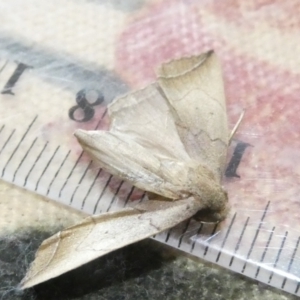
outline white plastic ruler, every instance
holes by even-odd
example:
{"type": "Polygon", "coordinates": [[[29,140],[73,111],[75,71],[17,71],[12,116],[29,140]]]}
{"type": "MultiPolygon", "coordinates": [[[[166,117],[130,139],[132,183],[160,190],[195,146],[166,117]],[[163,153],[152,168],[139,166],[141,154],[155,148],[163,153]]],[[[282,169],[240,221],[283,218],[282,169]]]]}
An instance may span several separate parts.
{"type": "MultiPolygon", "coordinates": [[[[76,93],[71,88],[63,87],[64,83],[51,80],[44,74],[40,76],[38,68],[14,61],[2,60],[0,67],[1,100],[0,153],[0,173],[2,179],[83,211],[90,214],[119,209],[131,202],[130,198],[138,191],[101,170],[90,158],[83,153],[71,133],[84,122],[75,122],[72,118],[80,120],[88,115],[90,128],[105,128],[107,124],[105,106],[102,101],[105,93],[105,88],[101,89],[101,80],[97,89],[82,89],[76,93]],[[86,106],[84,110],[80,106],[84,101],[86,106]]],[[[299,294],[299,235],[294,231],[283,230],[268,222],[268,217],[272,209],[272,201],[267,201],[255,206],[252,210],[243,210],[243,199],[241,198],[240,209],[231,211],[226,223],[220,227],[209,224],[201,224],[191,220],[175,228],[156,236],[155,239],[174,247],[265,283],[295,294],[299,294]]],[[[237,168],[244,151],[253,151],[247,143],[239,142],[233,145],[226,176],[230,178],[237,173],[237,168]]],[[[234,184],[238,185],[241,179],[237,179],[234,184]]],[[[116,85],[114,78],[110,83],[116,85]]],[[[136,198],[144,195],[140,192],[136,198]]],[[[126,91],[123,85],[120,90],[126,91]]]]}
{"type": "MultiPolygon", "coordinates": [[[[6,20],[5,30],[0,32],[0,173],[2,179],[84,212],[92,214],[120,209],[134,202],[143,200],[144,193],[104,172],[82,151],[72,133],[78,128],[89,129],[106,129],[109,122],[105,106],[117,96],[126,92],[130,89],[118,76],[113,67],[111,33],[100,48],[92,53],[101,55],[100,65],[94,63],[99,57],[91,57],[80,47],[76,48],[78,56],[72,56],[73,43],[59,39],[51,32],[41,31],[27,20],[22,28],[22,9],[11,9],[11,13],[4,9],[11,4],[0,4],[3,13],[17,17],[6,20]],[[19,24],[7,25],[18,19],[19,24]]],[[[293,294],[300,295],[300,243],[298,204],[300,198],[298,159],[299,149],[290,147],[278,155],[268,148],[270,133],[267,125],[257,126],[255,118],[249,118],[246,111],[245,120],[229,150],[228,164],[223,184],[229,193],[229,200],[232,206],[229,216],[224,223],[218,226],[213,224],[201,224],[192,219],[168,231],[153,237],[157,240],[201,258],[293,294]]],[[[82,11],[108,18],[107,30],[122,27],[127,11],[122,14],[117,10],[107,10],[91,1],[74,1],[64,0],[66,7],[65,12],[62,3],[57,22],[75,14],[78,18],[74,24],[84,27],[85,23],[80,23],[82,11]],[[110,17],[115,23],[110,27],[110,17]],[[74,9],[82,5],[82,9],[74,9]]],[[[100,35],[106,24],[99,22],[94,27],[88,26],[82,29],[88,37],[100,35]]],[[[230,116],[239,114],[242,110],[232,105],[227,108],[230,116]]],[[[68,30],[66,35],[70,40],[84,36],[68,30]]],[[[283,127],[278,118],[280,134],[290,134],[291,129],[283,127]]],[[[51,11],[51,3],[43,2],[45,15],[51,11]]],[[[252,116],[260,112],[258,106],[250,109],[248,113],[252,116]]],[[[29,0],[32,7],[41,5],[39,1],[29,0]]],[[[278,148],[285,150],[285,143],[278,140],[278,148]]],[[[281,116],[288,122],[287,112],[283,109],[281,116]]],[[[48,19],[41,14],[42,24],[47,24],[48,19]]],[[[295,132],[294,139],[298,138],[297,128],[292,128],[295,132]]],[[[235,120],[231,120],[231,127],[235,120]]],[[[19,6],[24,5],[17,1],[19,6]]]]}

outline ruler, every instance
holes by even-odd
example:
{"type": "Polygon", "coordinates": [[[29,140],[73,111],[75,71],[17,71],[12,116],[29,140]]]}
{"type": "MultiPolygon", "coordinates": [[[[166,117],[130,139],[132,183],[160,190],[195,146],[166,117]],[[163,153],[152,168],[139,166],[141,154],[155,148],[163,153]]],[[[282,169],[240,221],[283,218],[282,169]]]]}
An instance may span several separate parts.
{"type": "MultiPolygon", "coordinates": [[[[45,196],[58,202],[90,214],[96,214],[120,209],[138,201],[142,201],[146,198],[145,193],[114,177],[104,171],[82,151],[72,133],[77,129],[106,129],[109,123],[106,106],[116,97],[130,90],[130,84],[124,82],[111,65],[110,61],[103,60],[103,64],[91,64],[91,61],[80,56],[67,55],[67,50],[56,44],[47,41],[49,48],[45,48],[43,43],[30,48],[22,39],[0,33],[0,128],[0,169],[1,179],[45,196]]],[[[297,201],[299,201],[299,173],[295,162],[298,157],[296,149],[291,149],[277,160],[272,159],[274,154],[268,147],[266,140],[270,135],[269,126],[261,126],[260,130],[255,129],[255,119],[247,117],[247,113],[243,124],[229,150],[228,164],[224,178],[224,184],[229,193],[231,211],[225,222],[219,225],[203,223],[199,223],[192,219],[154,237],[156,240],[259,281],[296,295],[300,295],[300,276],[299,249],[300,235],[297,229],[297,201]],[[289,170],[283,178],[278,170],[289,170]]],[[[231,126],[239,112],[236,108],[237,102],[228,105],[231,126]]],[[[260,106],[247,111],[251,116],[259,113],[260,106]]],[[[282,127],[283,133],[289,134],[289,128],[282,127]]],[[[279,148],[285,145],[278,140],[279,148]]],[[[105,57],[109,55],[103,49],[105,57]]],[[[282,116],[286,113],[283,107],[282,116]]],[[[299,136],[295,132],[295,139],[299,136]]]]}

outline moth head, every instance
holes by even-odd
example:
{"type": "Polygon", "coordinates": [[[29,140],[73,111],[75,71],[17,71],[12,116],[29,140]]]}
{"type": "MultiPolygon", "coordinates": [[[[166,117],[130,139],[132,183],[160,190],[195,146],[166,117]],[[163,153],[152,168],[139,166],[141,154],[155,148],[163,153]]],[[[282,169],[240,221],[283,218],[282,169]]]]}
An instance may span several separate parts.
{"type": "Polygon", "coordinates": [[[208,201],[204,201],[205,205],[204,209],[199,210],[194,217],[197,220],[202,222],[213,223],[217,223],[223,221],[226,217],[229,211],[228,198],[227,192],[220,186],[219,186],[210,193],[208,201]]]}

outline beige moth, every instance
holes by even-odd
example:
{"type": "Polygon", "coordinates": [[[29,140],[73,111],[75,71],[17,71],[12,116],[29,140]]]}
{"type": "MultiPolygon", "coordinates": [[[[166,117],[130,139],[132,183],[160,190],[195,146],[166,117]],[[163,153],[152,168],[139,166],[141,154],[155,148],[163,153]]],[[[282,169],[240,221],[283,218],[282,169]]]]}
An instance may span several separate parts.
{"type": "Polygon", "coordinates": [[[164,231],[193,216],[204,221],[218,222],[225,218],[228,210],[227,192],[221,187],[221,178],[225,167],[229,136],[222,74],[220,64],[213,51],[207,53],[172,61],[162,65],[157,74],[157,81],[144,88],[117,99],[109,105],[108,110],[111,122],[109,131],[90,131],[78,130],[74,133],[83,149],[107,171],[116,176],[131,183],[135,186],[150,193],[149,200],[120,211],[87,217],[80,223],[64,230],[45,240],[38,249],[35,259],[21,284],[21,288],[28,288],[64,273],[117,249],[164,231]]]}

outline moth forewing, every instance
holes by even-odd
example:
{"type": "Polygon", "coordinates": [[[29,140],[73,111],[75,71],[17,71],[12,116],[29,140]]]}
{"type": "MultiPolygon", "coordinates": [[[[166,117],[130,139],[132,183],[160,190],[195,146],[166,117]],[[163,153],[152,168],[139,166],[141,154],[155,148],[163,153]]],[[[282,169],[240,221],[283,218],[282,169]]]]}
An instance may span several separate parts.
{"type": "Polygon", "coordinates": [[[44,241],[38,250],[35,259],[21,284],[22,289],[28,288],[67,272],[106,254],[112,251],[154,235],[174,226],[192,216],[200,209],[199,202],[192,198],[174,202],[166,201],[158,201],[152,200],[118,212],[108,213],[97,216],[88,217],[78,224],[62,231],[44,241]]]}
{"type": "Polygon", "coordinates": [[[171,62],[161,68],[164,70],[159,72],[164,75],[158,78],[158,82],[164,93],[173,112],[175,122],[182,142],[189,156],[202,164],[207,166],[214,174],[218,180],[220,180],[225,167],[229,138],[224,90],[220,63],[213,51],[199,56],[191,58],[195,65],[188,64],[186,71],[180,63],[180,71],[173,75],[167,71],[172,69],[173,64],[178,65],[180,61],[171,62]]]}
{"type": "Polygon", "coordinates": [[[108,107],[108,111],[111,121],[109,132],[121,132],[125,134],[127,138],[134,139],[136,143],[148,149],[151,149],[151,152],[161,156],[175,158],[181,161],[190,160],[188,156],[178,134],[177,129],[172,112],[164,96],[158,88],[158,83],[153,83],[140,90],[131,93],[115,100],[108,107]]]}
{"type": "Polygon", "coordinates": [[[209,52],[201,54],[196,56],[184,57],[176,60],[172,60],[163,64],[157,69],[156,73],[158,77],[166,77],[164,78],[172,77],[176,77],[188,72],[189,72],[196,67],[200,65],[205,61],[206,61],[209,56],[213,55],[213,51],[209,51],[209,52]]]}
{"type": "Polygon", "coordinates": [[[114,175],[127,181],[139,188],[172,199],[178,199],[187,197],[190,193],[183,193],[183,187],[188,175],[186,166],[184,162],[163,155],[159,156],[139,144],[133,139],[128,138],[124,140],[122,133],[102,132],[89,132],[80,130],[76,132],[76,136],[79,140],[84,150],[96,160],[98,161],[102,168],[114,175]]]}

